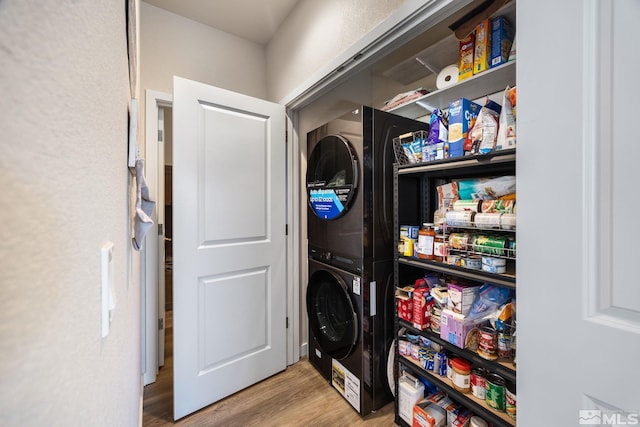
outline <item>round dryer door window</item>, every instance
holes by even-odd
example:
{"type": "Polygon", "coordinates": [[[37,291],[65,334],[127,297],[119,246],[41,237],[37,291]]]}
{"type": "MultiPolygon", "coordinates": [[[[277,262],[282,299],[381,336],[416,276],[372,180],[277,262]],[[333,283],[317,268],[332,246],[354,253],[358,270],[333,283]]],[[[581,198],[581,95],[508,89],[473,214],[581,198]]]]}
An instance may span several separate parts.
{"type": "Polygon", "coordinates": [[[338,135],[330,135],[323,138],[316,144],[309,156],[306,181],[308,200],[310,206],[315,215],[324,220],[330,220],[338,218],[347,212],[355,195],[357,187],[358,173],[357,161],[354,150],[348,140],[338,135]]]}
{"type": "Polygon", "coordinates": [[[311,332],[324,352],[336,359],[343,359],[351,354],[358,338],[357,315],[355,311],[345,283],[340,277],[326,270],[318,270],[311,275],[307,290],[307,310],[311,332]]]}

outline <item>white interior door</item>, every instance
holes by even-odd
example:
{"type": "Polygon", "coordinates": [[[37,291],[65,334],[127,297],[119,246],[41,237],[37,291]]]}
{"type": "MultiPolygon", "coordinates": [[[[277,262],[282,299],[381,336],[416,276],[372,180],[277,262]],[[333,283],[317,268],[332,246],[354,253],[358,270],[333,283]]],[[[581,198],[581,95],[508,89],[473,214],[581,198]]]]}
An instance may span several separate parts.
{"type": "Polygon", "coordinates": [[[178,419],[286,368],[286,272],[285,115],[283,106],[174,76],[173,201],[173,242],[174,278],[173,292],[174,364],[174,418],[178,419]]]}
{"type": "Polygon", "coordinates": [[[637,72],[640,62],[637,52],[640,44],[640,2],[636,0],[535,0],[517,0],[518,95],[517,108],[518,268],[517,397],[519,426],[640,425],[640,370],[637,363],[640,350],[640,287],[638,283],[638,163],[640,148],[637,139],[637,101],[640,90],[637,72]]]}

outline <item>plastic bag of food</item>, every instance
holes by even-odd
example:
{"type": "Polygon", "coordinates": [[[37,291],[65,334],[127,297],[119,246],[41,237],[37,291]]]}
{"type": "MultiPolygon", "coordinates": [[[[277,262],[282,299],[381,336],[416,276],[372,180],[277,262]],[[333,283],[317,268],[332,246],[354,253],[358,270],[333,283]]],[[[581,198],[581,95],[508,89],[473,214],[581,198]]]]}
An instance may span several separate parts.
{"type": "Polygon", "coordinates": [[[468,132],[464,148],[466,154],[485,154],[493,151],[495,144],[498,131],[498,124],[501,108],[496,102],[489,100],[481,109],[471,130],[468,132]]]}
{"type": "Polygon", "coordinates": [[[483,313],[493,312],[508,301],[511,297],[511,293],[509,289],[502,288],[484,283],[481,287],[469,313],[469,317],[474,317],[483,313]]]}
{"type": "Polygon", "coordinates": [[[507,87],[503,94],[503,104],[499,119],[499,126],[495,149],[497,151],[516,147],[516,124],[514,112],[515,108],[516,95],[515,88],[511,88],[507,87]]]}
{"type": "Polygon", "coordinates": [[[435,144],[448,141],[448,115],[446,112],[439,109],[435,109],[432,113],[430,117],[430,128],[428,137],[427,142],[429,144],[435,144]]]}

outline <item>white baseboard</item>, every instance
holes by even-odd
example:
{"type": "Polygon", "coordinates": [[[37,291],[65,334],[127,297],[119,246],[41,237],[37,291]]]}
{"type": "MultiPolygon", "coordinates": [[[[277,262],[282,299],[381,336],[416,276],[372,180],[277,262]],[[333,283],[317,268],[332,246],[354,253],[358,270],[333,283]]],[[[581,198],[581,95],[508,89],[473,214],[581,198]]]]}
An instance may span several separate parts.
{"type": "Polygon", "coordinates": [[[307,359],[308,357],[308,343],[303,343],[300,347],[300,358],[306,357],[307,359]]]}

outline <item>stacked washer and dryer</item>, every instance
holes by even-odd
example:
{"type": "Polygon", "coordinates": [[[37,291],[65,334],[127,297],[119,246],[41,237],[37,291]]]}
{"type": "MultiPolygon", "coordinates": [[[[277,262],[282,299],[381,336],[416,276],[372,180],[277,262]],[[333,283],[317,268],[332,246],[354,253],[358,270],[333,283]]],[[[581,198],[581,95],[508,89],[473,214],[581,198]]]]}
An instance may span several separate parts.
{"type": "Polygon", "coordinates": [[[309,320],[309,360],[331,385],[363,416],[381,407],[393,399],[387,380],[386,360],[393,337],[394,294],[393,271],[393,165],[394,159],[393,138],[410,131],[428,130],[427,124],[362,106],[308,133],[307,137],[308,155],[306,182],[308,202],[308,258],[307,312],[309,320]]]}

